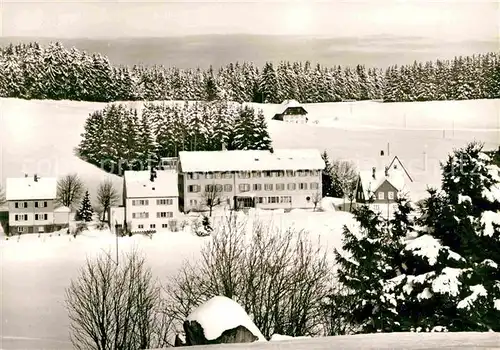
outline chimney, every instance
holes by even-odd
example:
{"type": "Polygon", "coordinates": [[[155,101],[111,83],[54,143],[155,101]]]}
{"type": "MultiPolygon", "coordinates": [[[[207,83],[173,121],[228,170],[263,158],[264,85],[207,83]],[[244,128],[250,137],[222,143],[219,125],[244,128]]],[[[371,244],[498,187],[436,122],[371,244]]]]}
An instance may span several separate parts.
{"type": "Polygon", "coordinates": [[[37,174],[34,174],[34,181],[37,182],[39,178],[38,178],[37,174]]]}
{"type": "Polygon", "coordinates": [[[373,167],[372,170],[372,175],[373,179],[376,179],[376,167],[373,167]]]}

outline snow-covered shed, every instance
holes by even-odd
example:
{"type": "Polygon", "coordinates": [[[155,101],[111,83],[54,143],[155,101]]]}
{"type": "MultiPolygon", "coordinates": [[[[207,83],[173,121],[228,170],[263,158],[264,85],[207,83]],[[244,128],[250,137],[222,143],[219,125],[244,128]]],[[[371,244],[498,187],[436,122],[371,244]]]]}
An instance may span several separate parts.
{"type": "Polygon", "coordinates": [[[307,114],[309,114],[304,107],[297,101],[292,99],[293,100],[286,100],[280,105],[279,105],[278,109],[272,119],[274,120],[278,120],[286,122],[303,124],[308,122],[307,114]]]}
{"type": "Polygon", "coordinates": [[[60,206],[54,210],[54,223],[55,225],[59,225],[63,227],[67,227],[69,224],[71,212],[70,208],[66,206],[60,206]]]}

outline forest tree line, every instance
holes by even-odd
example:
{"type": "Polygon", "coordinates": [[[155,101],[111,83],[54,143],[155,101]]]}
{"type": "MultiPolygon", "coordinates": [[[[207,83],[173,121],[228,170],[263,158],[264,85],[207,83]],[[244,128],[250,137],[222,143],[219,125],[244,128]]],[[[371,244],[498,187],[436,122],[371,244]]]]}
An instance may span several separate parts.
{"type": "Polygon", "coordinates": [[[361,65],[350,67],[333,66],[327,67],[309,62],[268,62],[261,68],[250,62],[231,63],[216,70],[212,68],[179,69],[175,67],[153,66],[135,66],[131,67],[114,65],[102,54],[91,54],[74,48],[68,49],[56,42],[43,47],[34,42],[28,44],[10,45],[0,49],[0,96],[27,99],[60,99],[106,102],[148,100],[180,100],[201,101],[224,100],[239,102],[280,103],[287,99],[295,99],[303,103],[332,102],[347,100],[361,100],[382,99],[387,102],[493,98],[500,98],[500,53],[489,53],[432,62],[415,62],[409,65],[393,66],[383,69],[361,65]]]}
{"type": "Polygon", "coordinates": [[[265,119],[262,110],[256,110],[251,107],[229,102],[187,102],[181,103],[146,103],[141,113],[123,103],[108,104],[104,109],[92,112],[86,121],[81,141],[77,149],[78,155],[86,161],[114,174],[123,175],[123,170],[146,170],[157,161],[159,157],[177,157],[180,151],[213,151],[225,148],[229,150],[271,150],[272,146],[265,119]]]}

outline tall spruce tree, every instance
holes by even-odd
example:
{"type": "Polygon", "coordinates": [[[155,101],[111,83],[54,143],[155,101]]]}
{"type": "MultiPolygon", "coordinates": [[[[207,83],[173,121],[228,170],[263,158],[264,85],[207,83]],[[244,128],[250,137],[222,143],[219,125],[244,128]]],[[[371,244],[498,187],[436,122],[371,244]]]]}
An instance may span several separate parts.
{"type": "Polygon", "coordinates": [[[77,213],[77,217],[81,220],[87,222],[88,222],[92,221],[94,212],[90,201],[90,196],[88,191],[86,191],[86,192],[77,213]]]}
{"type": "Polygon", "coordinates": [[[350,310],[346,310],[342,318],[351,324],[358,333],[370,333],[380,331],[389,331],[393,329],[393,324],[387,321],[391,312],[380,298],[383,288],[381,280],[396,276],[395,267],[389,264],[393,261],[391,254],[386,245],[391,241],[387,228],[387,221],[369,208],[367,204],[354,209],[354,215],[359,225],[359,232],[344,227],[342,243],[342,251],[335,250],[336,262],[338,267],[337,274],[338,281],[347,288],[346,293],[343,297],[349,299],[350,310]]]}
{"type": "Polygon", "coordinates": [[[326,149],[321,155],[323,160],[325,163],[325,167],[322,172],[322,193],[323,197],[335,197],[335,193],[333,191],[333,183],[332,168],[332,164],[330,159],[326,151],[326,149]]]}
{"type": "Polygon", "coordinates": [[[500,269],[500,170],[482,150],[482,144],[472,143],[453,152],[442,166],[442,191],[430,190],[428,199],[424,201],[421,208],[423,215],[418,221],[419,226],[424,228],[416,238],[409,240],[406,244],[402,258],[407,269],[404,274],[388,282],[387,290],[394,290],[394,300],[398,300],[398,307],[407,311],[401,316],[400,323],[406,325],[406,330],[493,331],[500,331],[500,269]]]}

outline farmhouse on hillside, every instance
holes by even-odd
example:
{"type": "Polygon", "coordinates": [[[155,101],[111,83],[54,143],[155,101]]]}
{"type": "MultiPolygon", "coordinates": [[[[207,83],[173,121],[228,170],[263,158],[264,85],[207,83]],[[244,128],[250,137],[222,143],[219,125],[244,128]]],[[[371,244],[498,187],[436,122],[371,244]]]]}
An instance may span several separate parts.
{"type": "Polygon", "coordinates": [[[33,177],[13,178],[6,178],[6,200],[8,205],[9,215],[9,234],[32,233],[50,232],[63,228],[68,227],[69,221],[69,208],[64,207],[56,208],[55,202],[57,191],[57,179],[40,177],[35,174],[33,177]]]}
{"type": "Polygon", "coordinates": [[[279,109],[272,119],[274,120],[278,120],[291,123],[295,123],[304,124],[308,122],[307,113],[308,113],[302,105],[298,101],[294,100],[286,100],[278,107],[279,109]]]}
{"type": "Polygon", "coordinates": [[[372,210],[388,217],[389,218],[397,208],[397,198],[407,190],[404,171],[397,169],[391,169],[387,167],[383,170],[378,170],[374,167],[371,171],[361,171],[359,175],[356,193],[356,203],[364,205],[369,205],[372,210]]]}
{"type": "Polygon", "coordinates": [[[179,214],[178,176],[176,172],[168,171],[157,171],[154,173],[148,169],[144,171],[125,171],[124,176],[123,201],[124,209],[124,214],[120,214],[120,209],[115,209],[110,217],[114,220],[110,225],[120,225],[118,218],[125,218],[124,228],[132,232],[156,231],[158,229],[168,229],[175,230],[179,214]]]}
{"type": "Polygon", "coordinates": [[[310,149],[278,149],[273,152],[262,150],[250,150],[179,152],[179,185],[182,210],[186,212],[193,210],[205,210],[207,206],[222,205],[232,209],[252,208],[257,207],[264,209],[312,208],[321,200],[322,181],[321,172],[324,168],[325,164],[318,150],[310,149]]]}

